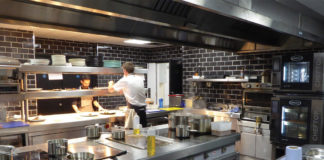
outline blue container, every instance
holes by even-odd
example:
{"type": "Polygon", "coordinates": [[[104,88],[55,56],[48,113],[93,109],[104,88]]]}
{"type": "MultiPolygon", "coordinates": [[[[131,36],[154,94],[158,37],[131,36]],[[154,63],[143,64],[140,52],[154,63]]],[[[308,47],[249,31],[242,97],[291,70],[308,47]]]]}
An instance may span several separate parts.
{"type": "Polygon", "coordinates": [[[160,98],[159,101],[159,108],[163,108],[163,98],[160,98]]]}

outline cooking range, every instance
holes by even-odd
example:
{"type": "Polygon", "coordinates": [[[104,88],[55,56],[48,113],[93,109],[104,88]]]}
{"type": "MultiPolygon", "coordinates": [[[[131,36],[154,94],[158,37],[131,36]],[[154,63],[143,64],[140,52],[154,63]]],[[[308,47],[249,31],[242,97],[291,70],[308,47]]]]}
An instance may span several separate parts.
{"type": "Polygon", "coordinates": [[[273,57],[273,63],[272,84],[274,92],[274,99],[272,97],[270,126],[271,132],[271,141],[279,146],[292,145],[301,145],[310,143],[313,144],[323,144],[324,142],[323,120],[324,112],[324,86],[323,73],[324,53],[309,53],[307,54],[292,54],[273,57]]]}

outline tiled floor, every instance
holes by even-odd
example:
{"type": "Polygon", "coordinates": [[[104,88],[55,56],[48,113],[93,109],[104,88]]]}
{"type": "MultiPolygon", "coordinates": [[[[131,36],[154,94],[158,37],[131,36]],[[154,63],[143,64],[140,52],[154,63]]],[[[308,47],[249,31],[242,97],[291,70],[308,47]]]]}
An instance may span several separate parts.
{"type": "Polygon", "coordinates": [[[240,155],[240,159],[238,160],[263,160],[261,159],[256,158],[243,155],[240,155]]]}

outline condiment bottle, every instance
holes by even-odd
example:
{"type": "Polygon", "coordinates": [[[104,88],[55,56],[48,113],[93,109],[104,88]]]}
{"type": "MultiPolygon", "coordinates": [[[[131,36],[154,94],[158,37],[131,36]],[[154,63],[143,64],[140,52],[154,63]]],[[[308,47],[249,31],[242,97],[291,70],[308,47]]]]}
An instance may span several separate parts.
{"type": "Polygon", "coordinates": [[[138,115],[136,113],[133,119],[133,134],[135,135],[139,135],[140,133],[139,122],[140,120],[138,115]]]}
{"type": "Polygon", "coordinates": [[[151,127],[150,127],[147,132],[147,152],[148,156],[154,156],[155,154],[155,129],[154,129],[151,127]]]}

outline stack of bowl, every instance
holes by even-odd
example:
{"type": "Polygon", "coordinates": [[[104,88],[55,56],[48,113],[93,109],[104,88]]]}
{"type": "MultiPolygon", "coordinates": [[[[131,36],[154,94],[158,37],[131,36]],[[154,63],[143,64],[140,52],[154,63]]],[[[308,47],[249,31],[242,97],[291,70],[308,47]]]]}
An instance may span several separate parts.
{"type": "Polygon", "coordinates": [[[98,67],[102,67],[103,65],[103,57],[101,56],[87,56],[86,60],[86,64],[87,66],[98,67]]]}
{"type": "Polygon", "coordinates": [[[113,68],[120,68],[121,66],[121,61],[113,60],[106,60],[102,61],[104,62],[104,67],[113,68]]]}
{"type": "Polygon", "coordinates": [[[35,65],[49,65],[50,61],[47,59],[30,59],[29,62],[30,60],[30,64],[35,65]]]}
{"type": "Polygon", "coordinates": [[[66,56],[64,55],[51,55],[52,63],[52,65],[63,66],[67,65],[66,64],[66,56]]]}
{"type": "Polygon", "coordinates": [[[71,65],[74,66],[86,66],[86,62],[85,59],[81,58],[71,58],[70,60],[69,58],[69,63],[73,64],[71,65]]]}
{"type": "Polygon", "coordinates": [[[19,60],[9,57],[4,56],[0,56],[0,65],[20,65],[20,64],[19,60]]]}

